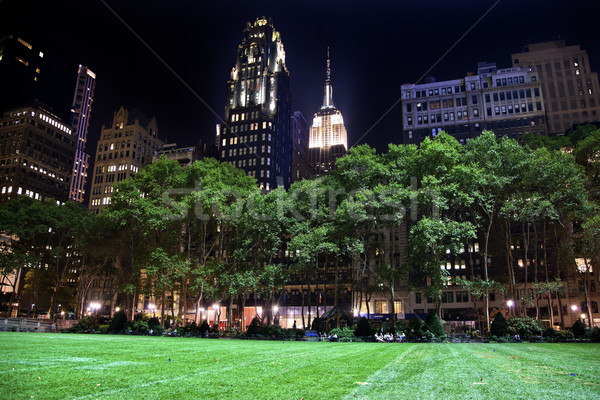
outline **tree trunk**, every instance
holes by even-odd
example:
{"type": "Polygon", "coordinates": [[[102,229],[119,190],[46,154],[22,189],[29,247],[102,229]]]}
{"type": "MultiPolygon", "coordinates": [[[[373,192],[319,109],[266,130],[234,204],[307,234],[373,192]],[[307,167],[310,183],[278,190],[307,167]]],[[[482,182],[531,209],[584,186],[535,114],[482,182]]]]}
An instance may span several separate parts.
{"type": "MultiPolygon", "coordinates": [[[[524,261],[523,259],[524,267],[524,299],[528,299],[528,293],[527,289],[528,283],[528,258],[529,236],[529,223],[522,222],[522,227],[524,243],[524,261]],[[525,232],[525,225],[527,225],[527,229],[525,232]]],[[[527,316],[527,306],[524,302],[523,306],[524,310],[523,311],[524,316],[527,316]]]]}
{"type": "Polygon", "coordinates": [[[164,289],[162,292],[161,311],[161,326],[165,327],[164,326],[165,312],[166,292],[164,289]]]}
{"type": "Polygon", "coordinates": [[[304,318],[305,312],[305,302],[304,287],[302,283],[300,284],[301,302],[301,312],[302,322],[303,330],[305,327],[305,316],[304,318]]]}
{"type": "MultiPolygon", "coordinates": [[[[539,262],[538,253],[538,246],[537,225],[533,222],[534,234],[534,264],[533,262],[534,270],[534,288],[538,283],[538,260],[539,262]]],[[[539,320],[540,316],[539,303],[539,294],[536,290],[534,294],[535,298],[536,320],[539,320]]]]}
{"type": "Polygon", "coordinates": [[[588,280],[590,276],[590,272],[591,266],[586,258],[584,258],[586,268],[586,272],[582,275],[584,286],[584,291],[585,299],[587,307],[587,311],[589,323],[589,327],[592,328],[594,327],[593,314],[592,315],[591,301],[589,293],[589,289],[588,280]]]}
{"type": "MultiPolygon", "coordinates": [[[[485,242],[484,257],[483,261],[484,265],[484,274],[486,283],[489,283],[488,272],[488,248],[489,238],[494,216],[493,211],[489,216],[489,221],[487,229],[485,235],[485,242]]],[[[486,326],[486,331],[489,332],[490,328],[489,303],[489,285],[485,292],[485,303],[484,301],[485,306],[486,326]]]]}

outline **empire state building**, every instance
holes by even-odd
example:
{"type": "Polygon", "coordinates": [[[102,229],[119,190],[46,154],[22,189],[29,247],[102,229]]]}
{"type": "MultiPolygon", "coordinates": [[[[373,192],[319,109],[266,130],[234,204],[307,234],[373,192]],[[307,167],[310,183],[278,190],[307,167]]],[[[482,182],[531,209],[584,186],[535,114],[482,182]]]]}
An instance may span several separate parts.
{"type": "Polygon", "coordinates": [[[327,51],[327,60],[326,77],[323,102],[320,110],[314,114],[313,122],[310,128],[309,139],[309,159],[310,163],[313,168],[315,175],[326,173],[335,167],[336,159],[345,155],[348,149],[347,140],[347,133],[344,124],[341,112],[334,106],[333,101],[329,49],[327,51]]]}

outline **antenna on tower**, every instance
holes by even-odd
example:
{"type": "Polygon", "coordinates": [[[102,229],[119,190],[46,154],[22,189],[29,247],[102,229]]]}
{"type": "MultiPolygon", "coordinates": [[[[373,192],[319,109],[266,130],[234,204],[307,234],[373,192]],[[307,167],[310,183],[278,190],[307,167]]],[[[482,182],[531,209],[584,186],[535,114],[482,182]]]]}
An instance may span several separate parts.
{"type": "Polygon", "coordinates": [[[326,75],[327,81],[330,81],[330,59],[329,46],[327,46],[327,62],[326,75]]]}

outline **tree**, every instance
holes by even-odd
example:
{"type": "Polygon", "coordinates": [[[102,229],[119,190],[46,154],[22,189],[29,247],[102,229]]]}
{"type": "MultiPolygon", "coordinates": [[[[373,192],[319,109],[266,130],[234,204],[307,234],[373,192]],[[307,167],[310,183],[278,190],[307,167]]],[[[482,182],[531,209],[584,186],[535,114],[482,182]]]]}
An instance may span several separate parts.
{"type": "Polygon", "coordinates": [[[498,311],[495,315],[494,319],[491,325],[490,333],[494,336],[501,337],[506,335],[508,327],[508,324],[501,311],[498,311]]]}
{"type": "Polygon", "coordinates": [[[425,328],[430,332],[438,339],[442,339],[446,337],[440,318],[435,310],[430,310],[424,322],[425,328]]]}
{"type": "Polygon", "coordinates": [[[578,318],[573,325],[572,329],[573,335],[577,338],[581,338],[585,335],[586,331],[587,328],[585,324],[582,320],[578,318]]]}

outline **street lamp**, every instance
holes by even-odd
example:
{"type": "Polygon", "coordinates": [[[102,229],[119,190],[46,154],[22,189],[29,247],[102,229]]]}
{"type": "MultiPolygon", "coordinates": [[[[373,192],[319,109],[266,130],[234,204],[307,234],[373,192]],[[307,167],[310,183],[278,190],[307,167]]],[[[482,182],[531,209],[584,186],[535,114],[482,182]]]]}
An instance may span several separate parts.
{"type": "Polygon", "coordinates": [[[358,317],[358,309],[356,308],[354,308],[353,312],[353,316],[356,317],[358,317]]]}
{"type": "Polygon", "coordinates": [[[509,315],[511,315],[512,308],[514,304],[514,301],[512,300],[508,300],[507,303],[507,305],[509,309],[509,315]]]}
{"type": "Polygon", "coordinates": [[[151,302],[148,306],[148,309],[152,311],[153,313],[153,318],[155,318],[155,316],[156,306],[152,303],[151,302]]]}
{"type": "Polygon", "coordinates": [[[95,302],[94,303],[90,303],[90,307],[93,311],[95,315],[96,314],[98,309],[100,309],[101,305],[99,303],[95,302]]]}
{"type": "Polygon", "coordinates": [[[579,308],[575,305],[572,305],[571,308],[571,309],[573,312],[574,314],[577,310],[579,308]]]}

